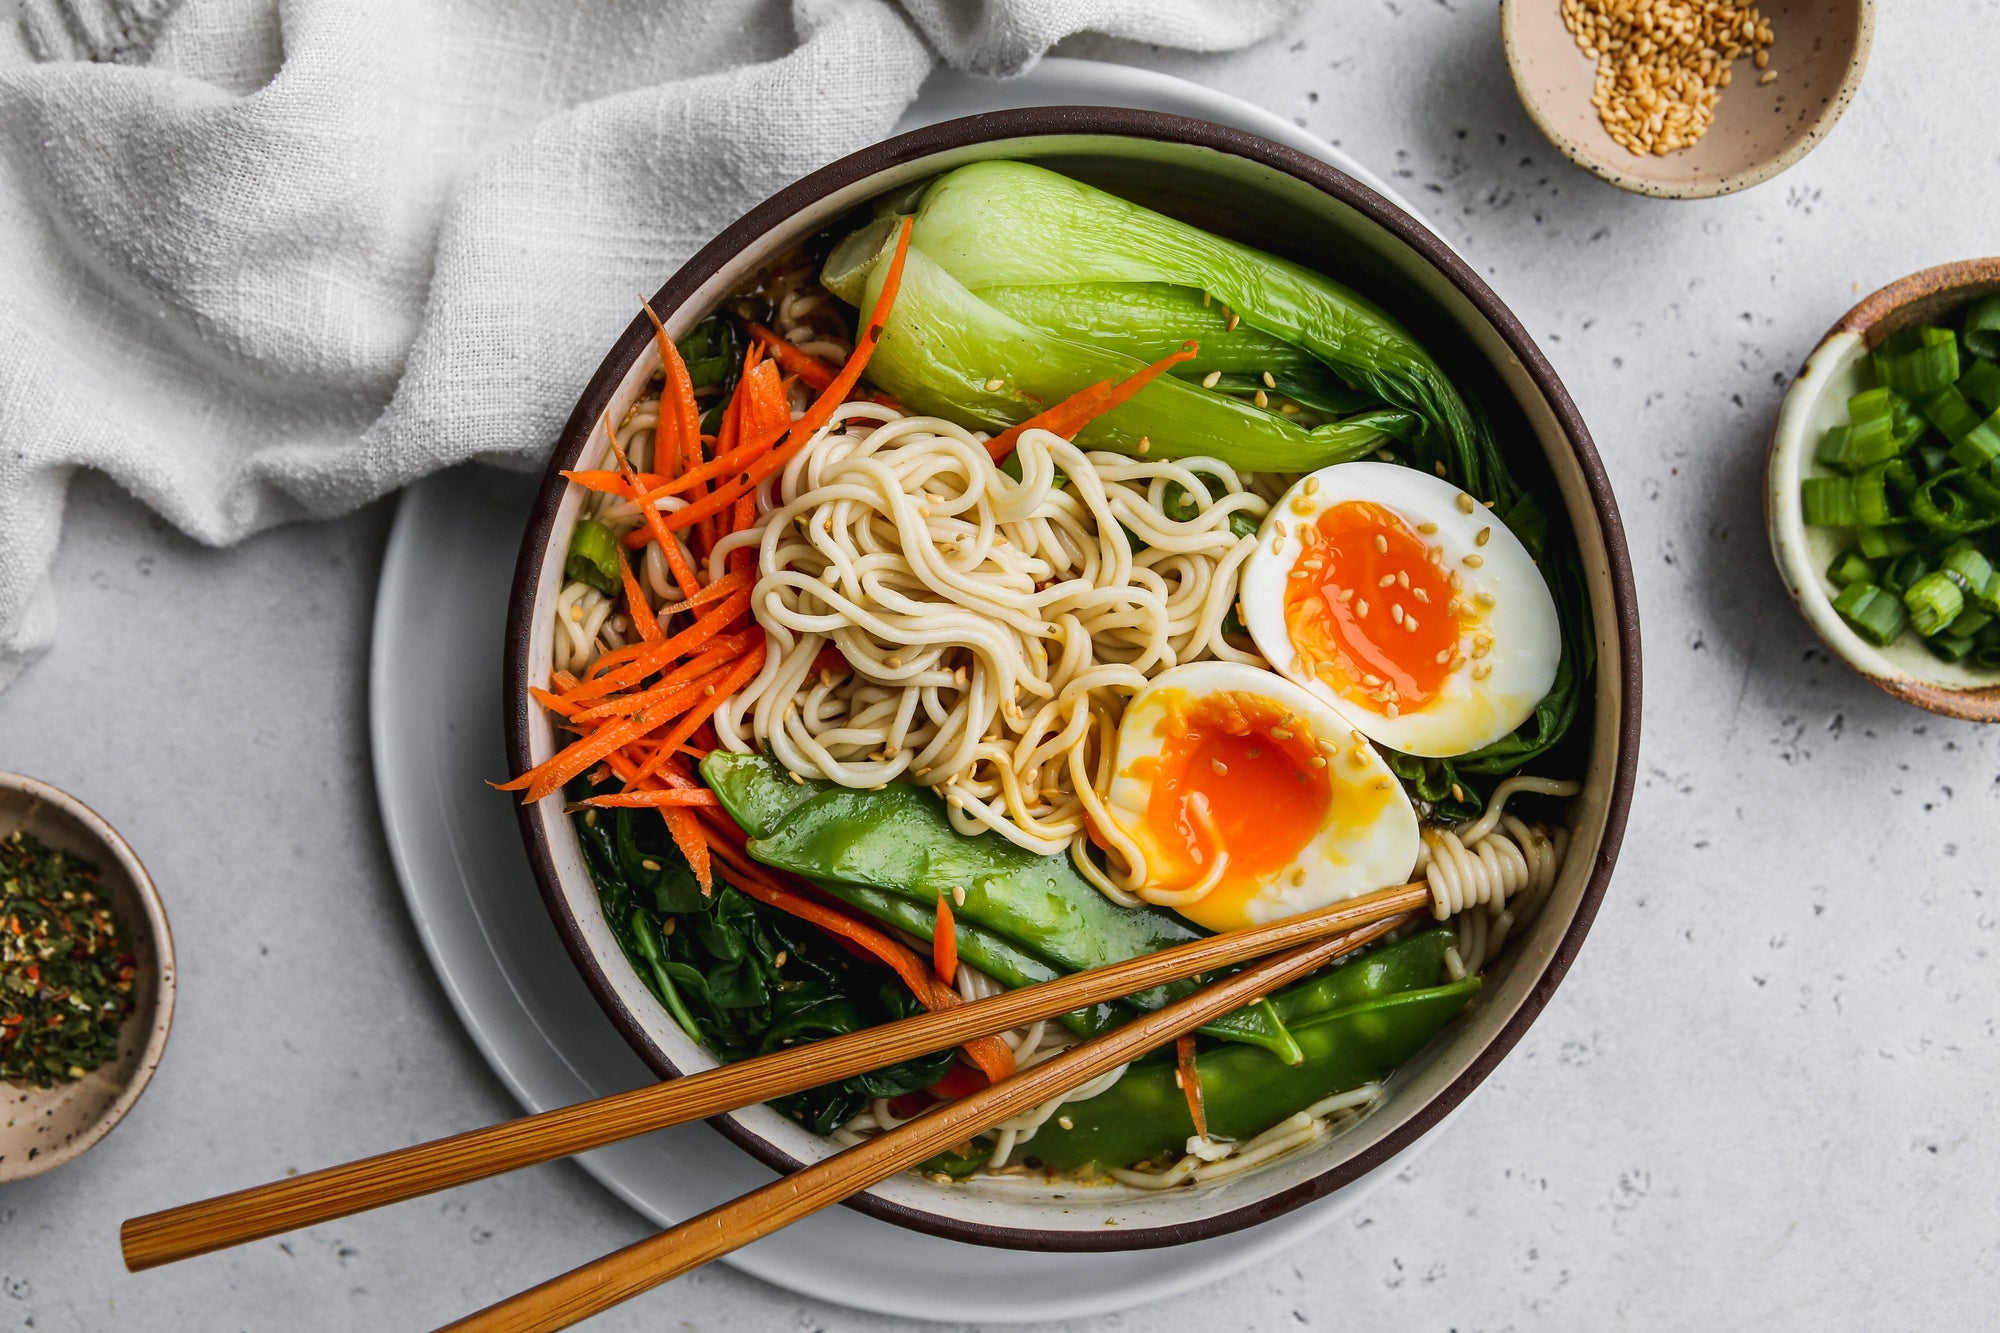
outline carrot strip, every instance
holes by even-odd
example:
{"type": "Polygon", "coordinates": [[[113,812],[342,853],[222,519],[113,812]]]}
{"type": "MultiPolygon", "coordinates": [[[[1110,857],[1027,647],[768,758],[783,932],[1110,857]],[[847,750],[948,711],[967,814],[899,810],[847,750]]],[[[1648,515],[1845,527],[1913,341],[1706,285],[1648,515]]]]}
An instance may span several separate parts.
{"type": "Polygon", "coordinates": [[[670,469],[655,463],[659,470],[672,475],[683,470],[688,461],[700,458],[699,410],[688,370],[675,342],[668,334],[662,321],[648,302],[642,300],[642,307],[654,326],[661,356],[665,385],[662,395],[660,416],[662,427],[669,421],[667,406],[671,401],[678,446],[675,467],[670,469]]]}
{"type": "Polygon", "coordinates": [[[663,636],[648,598],[636,578],[623,550],[619,549],[617,553],[619,566],[628,613],[642,641],[648,643],[658,642],[663,636]]]}
{"type": "Polygon", "coordinates": [[[792,424],[792,415],[784,381],[780,377],[774,362],[764,361],[743,380],[746,393],[743,410],[742,439],[747,442],[761,443],[767,448],[776,442],[792,424]]]}
{"type": "Polygon", "coordinates": [[[766,645],[760,640],[738,664],[718,679],[711,677],[700,683],[706,691],[702,701],[692,710],[684,714],[661,742],[661,751],[640,770],[641,777],[648,776],[665,754],[677,748],[732,695],[746,685],[761,671],[766,655],[766,645]]]}
{"type": "Polygon", "coordinates": [[[614,793],[587,798],[582,805],[617,808],[685,807],[703,805],[720,805],[714,792],[704,789],[647,789],[614,793]]]}
{"type": "MultiPolygon", "coordinates": [[[[643,503],[639,506],[652,539],[659,543],[672,573],[684,597],[692,597],[701,587],[678,544],[670,535],[657,509],[651,503],[643,503]]],[[[626,474],[629,484],[636,486],[636,475],[625,453],[611,430],[608,409],[604,418],[607,432],[611,434],[611,447],[622,471],[626,474]]]]}
{"type": "Polygon", "coordinates": [[[934,1097],[946,1101],[956,1101],[988,1085],[989,1081],[980,1071],[957,1063],[937,1082],[929,1086],[926,1091],[934,1097]]]}
{"type": "Polygon", "coordinates": [[[666,666],[713,637],[749,610],[751,598],[747,591],[739,591],[726,598],[687,628],[658,644],[641,646],[640,651],[614,669],[587,679],[566,697],[573,702],[600,697],[634,684],[666,666]]]}
{"type": "Polygon", "coordinates": [[[614,696],[590,708],[578,709],[574,699],[563,700],[572,708],[571,721],[587,724],[605,717],[632,713],[665,699],[679,688],[739,659],[743,653],[762,641],[762,631],[758,630],[714,639],[701,653],[679,666],[642,692],[614,696]]]}
{"type": "Polygon", "coordinates": [[[1190,340],[1178,351],[1118,382],[1104,381],[1085,389],[989,440],[986,446],[995,463],[1004,460],[1014,449],[1022,432],[1034,428],[1047,429],[1067,439],[1092,421],[1121,405],[1174,365],[1191,359],[1199,353],[1198,343],[1190,340]]]}
{"type": "MultiPolygon", "coordinates": [[[[546,797],[602,759],[674,719],[699,715],[697,722],[680,731],[679,723],[662,744],[668,749],[675,747],[732,692],[756,673],[754,669],[745,674],[742,663],[691,682],[657,700],[628,717],[604,723],[541,764],[506,784],[491,784],[500,790],[526,789],[523,803],[532,803],[546,797]],[[702,698],[694,714],[683,714],[688,704],[702,698]]],[[[765,648],[760,642],[746,660],[761,668],[765,648]]],[[[641,777],[649,771],[642,767],[641,777]]]]}
{"type": "Polygon", "coordinates": [[[531,696],[551,711],[566,718],[573,718],[577,710],[558,695],[530,685],[527,690],[531,696]]]}
{"type": "Polygon", "coordinates": [[[747,571],[734,571],[717,578],[706,585],[692,598],[660,608],[659,614],[665,616],[691,610],[718,600],[738,590],[753,587],[755,580],[754,574],[747,571]]]}
{"type": "Polygon", "coordinates": [[[713,893],[713,874],[708,843],[702,835],[700,824],[689,808],[665,807],[660,812],[676,845],[687,861],[705,898],[713,893]]]}
{"type": "Polygon", "coordinates": [[[754,322],[748,322],[748,328],[753,338],[768,348],[776,361],[788,373],[795,375],[816,390],[824,390],[832,384],[837,373],[836,368],[797,347],[770,328],[754,322]]]}
{"type": "Polygon", "coordinates": [[[934,972],[940,982],[948,986],[955,984],[958,962],[954,917],[949,893],[940,892],[938,896],[933,939],[933,958],[934,972]]]}
{"type": "Polygon", "coordinates": [[[634,659],[649,650],[651,646],[641,641],[627,644],[600,654],[584,671],[580,681],[574,677],[570,677],[570,683],[562,688],[565,695],[576,692],[582,682],[592,681],[618,666],[634,659]]]}
{"type": "Polygon", "coordinates": [[[1176,1039],[1176,1082],[1183,1092],[1197,1135],[1206,1140],[1207,1130],[1203,1093],[1195,1060],[1195,1039],[1192,1033],[1176,1039]]]}
{"type": "MultiPolygon", "coordinates": [[[[614,470],[593,469],[589,470],[565,470],[560,474],[572,482],[590,490],[630,498],[633,494],[624,473],[614,470]]],[[[637,477],[643,488],[650,489],[669,479],[655,472],[638,473],[637,477]]]]}
{"type": "Polygon", "coordinates": [[[908,251],[911,221],[905,218],[892,261],[870,321],[832,385],[790,427],[783,444],[771,450],[746,469],[743,476],[662,520],[670,530],[684,528],[732,504],[738,496],[752,492],[766,479],[780,471],[830,421],[834,412],[844,404],[861,378],[894,305],[908,251]]]}

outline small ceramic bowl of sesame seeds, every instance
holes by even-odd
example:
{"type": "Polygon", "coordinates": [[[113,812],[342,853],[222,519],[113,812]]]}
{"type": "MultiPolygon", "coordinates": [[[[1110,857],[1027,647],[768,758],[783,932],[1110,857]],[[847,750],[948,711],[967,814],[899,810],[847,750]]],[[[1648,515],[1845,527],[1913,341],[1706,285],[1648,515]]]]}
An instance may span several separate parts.
{"type": "Polygon", "coordinates": [[[1859,87],[1872,41],[1875,0],[1765,0],[1757,5],[1726,0],[1501,0],[1503,44],[1520,99],[1539,128],[1572,161],[1620,188],[1663,198],[1704,198],[1727,194],[1767,181],[1804,157],[1832,128],[1859,87]]]}
{"type": "Polygon", "coordinates": [[[173,944],[159,894],[129,845],[102,817],[74,797],[33,778],[0,772],[0,1000],[0,1184],[46,1172],[73,1159],[104,1138],[139,1099],[163,1056],[174,1009],[175,975],[173,944]]]}

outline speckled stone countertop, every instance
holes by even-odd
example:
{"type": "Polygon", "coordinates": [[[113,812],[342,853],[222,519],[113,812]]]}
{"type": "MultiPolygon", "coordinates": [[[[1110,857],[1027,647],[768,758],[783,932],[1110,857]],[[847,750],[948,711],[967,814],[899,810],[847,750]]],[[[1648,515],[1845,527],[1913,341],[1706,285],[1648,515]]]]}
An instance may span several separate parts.
{"type": "MultiPolygon", "coordinates": [[[[1758,491],[1763,450],[1785,382],[1818,334],[1862,292],[1928,264],[1999,251],[2000,147],[1989,116],[2000,3],[1958,0],[1882,6],[1872,69],[1848,116],[1812,156],[1768,185],[1712,203],[1661,203],[1621,193],[1571,167],[1534,132],[1508,84],[1492,7],[1477,0],[1338,0],[1302,18],[1292,39],[1225,58],[1182,58],[1109,42],[1073,52],[1163,67],[1287,114],[1395,179],[1513,306],[1553,360],[1593,427],[1622,502],[1642,599],[1647,671],[1642,783],[1613,891],[1573,971],[1541,1021],[1414,1166],[1308,1244],[1173,1303],[1070,1327],[1124,1329],[1981,1326],[2000,1305],[1999,968],[2000,734],[1906,709],[1827,659],[1786,599],[1766,553],[1758,491]]],[[[182,961],[180,1013],[168,1061],[129,1121],[79,1163],[0,1191],[0,1329],[345,1329],[427,1326],[638,1237],[641,1221],[574,1168],[555,1165],[137,1278],[119,1268],[115,1228],[134,1200],[176,1199],[492,1120],[515,1109],[454,1022],[406,920],[374,813],[364,720],[369,616],[389,507],[211,552],[195,548],[99,481],[77,485],[58,567],[60,646],[0,698],[0,762],[78,792],[127,834],[168,895],[182,961]]],[[[887,1321],[790,1296],[718,1265],[600,1320],[601,1328],[871,1330],[887,1321]]]]}

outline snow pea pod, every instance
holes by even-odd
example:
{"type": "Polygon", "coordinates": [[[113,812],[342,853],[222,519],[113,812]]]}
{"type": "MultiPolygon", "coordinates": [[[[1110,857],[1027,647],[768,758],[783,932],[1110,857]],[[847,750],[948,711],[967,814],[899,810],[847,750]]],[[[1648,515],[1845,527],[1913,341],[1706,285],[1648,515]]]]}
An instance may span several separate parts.
{"type": "Polygon", "coordinates": [[[1372,949],[1270,997],[1273,1006],[1283,1021],[1289,1024],[1389,995],[1436,986],[1444,979],[1443,957],[1455,939],[1451,931],[1437,927],[1392,945],[1372,949]]]}
{"type": "MultiPolygon", "coordinates": [[[[1201,1052],[1196,1063],[1211,1137],[1240,1141],[1251,1138],[1322,1099],[1380,1078],[1413,1055],[1462,1008],[1480,984],[1476,976],[1456,983],[1381,997],[1306,1020],[1291,1029],[1308,1056],[1301,1066],[1289,1066],[1262,1051],[1240,1044],[1201,1052]]],[[[1171,1061],[1157,1060],[1133,1066],[1112,1088],[1097,1097],[1063,1106],[1060,1118],[1047,1122],[1019,1152],[1024,1159],[1060,1171],[1082,1166],[1123,1167],[1180,1151],[1195,1129],[1171,1061]]]]}
{"type": "MultiPolygon", "coordinates": [[[[702,776],[734,819],[754,838],[766,836],[790,813],[835,785],[821,780],[793,782],[781,767],[767,757],[716,751],[702,763],[702,776]]],[[[1041,959],[981,927],[961,920],[955,924],[959,955],[976,968],[1013,989],[1050,980],[1063,974],[1041,959]]],[[[814,875],[814,883],[826,892],[880,921],[928,940],[935,935],[935,906],[881,890],[814,875]]],[[[1123,1021],[1116,1006],[1102,1004],[1061,1016],[1062,1024],[1083,1037],[1096,1036],[1123,1021]]]]}
{"type": "MultiPolygon", "coordinates": [[[[1040,856],[993,834],[969,836],[955,830],[935,795],[903,783],[872,791],[793,781],[767,758],[717,754],[703,762],[703,777],[751,837],[750,852],[761,861],[803,876],[840,896],[851,887],[893,895],[933,913],[939,893],[953,893],[962,949],[975,966],[984,966],[965,949],[966,927],[981,930],[1065,972],[1082,971],[1197,939],[1201,933],[1170,913],[1116,906],[1086,881],[1066,856],[1040,856]]],[[[1292,1061],[1301,1057],[1275,1010],[1265,1001],[1226,1016],[1202,1030],[1228,1040],[1251,1043],[1292,1061]]],[[[1150,1010],[1194,989],[1195,982],[1183,982],[1134,994],[1131,1003],[1150,1010]]]]}

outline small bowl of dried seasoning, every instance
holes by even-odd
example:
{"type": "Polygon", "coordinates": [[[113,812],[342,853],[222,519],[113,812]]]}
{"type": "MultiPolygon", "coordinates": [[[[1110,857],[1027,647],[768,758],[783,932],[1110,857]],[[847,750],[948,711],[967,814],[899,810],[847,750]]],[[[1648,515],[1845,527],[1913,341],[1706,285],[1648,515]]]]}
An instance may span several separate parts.
{"type": "Polygon", "coordinates": [[[66,793],[32,778],[0,772],[0,1183],[38,1174],[76,1157],[108,1134],[144,1091],[164,1052],[174,1005],[174,960],[170,931],[155,886],[128,844],[96,813],[66,793]]]}
{"type": "Polygon", "coordinates": [[[1875,0],[1768,0],[1755,4],[1724,0],[1501,0],[1502,37],[1517,91],[1538,128],[1571,160],[1620,188],[1658,197],[1701,198],[1731,193],[1770,179],[1798,161],[1832,129],[1859,86],[1872,42],[1875,0]]]}

